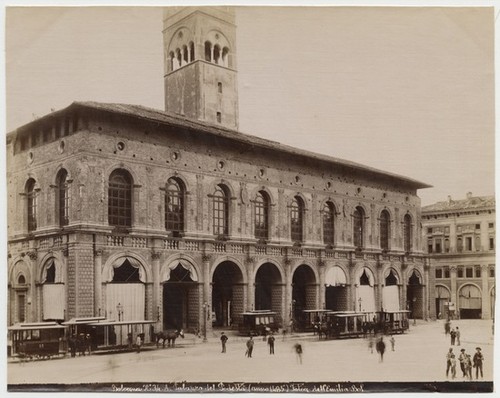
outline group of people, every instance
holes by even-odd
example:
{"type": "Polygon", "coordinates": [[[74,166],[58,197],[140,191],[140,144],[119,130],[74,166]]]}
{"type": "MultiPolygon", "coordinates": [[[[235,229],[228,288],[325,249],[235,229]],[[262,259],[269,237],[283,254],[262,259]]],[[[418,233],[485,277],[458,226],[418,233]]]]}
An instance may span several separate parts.
{"type": "MultiPolygon", "coordinates": [[[[145,338],[144,333],[139,333],[138,335],[137,333],[135,347],[137,353],[140,353],[141,349],[142,344],[143,346],[144,336],[145,338]]],[[[134,347],[133,342],[133,338],[132,333],[128,333],[127,338],[128,347],[129,349],[133,349],[134,347]]]]}
{"type": "MultiPolygon", "coordinates": [[[[476,347],[476,352],[472,358],[463,347],[460,351],[460,355],[458,356],[458,360],[463,377],[469,380],[473,379],[472,370],[474,367],[476,371],[475,377],[477,381],[479,377],[483,378],[483,364],[484,358],[480,347],[476,347]]],[[[456,378],[456,373],[457,359],[453,351],[453,348],[450,348],[446,356],[446,375],[447,379],[451,375],[452,380],[456,378]]],[[[445,335],[450,335],[450,342],[452,346],[456,345],[461,346],[459,327],[453,328],[449,319],[447,319],[444,325],[445,331],[445,335]]]]}
{"type": "MultiPolygon", "coordinates": [[[[481,347],[476,347],[476,352],[471,360],[471,355],[467,354],[465,349],[462,348],[458,360],[460,364],[460,368],[462,372],[462,377],[472,381],[472,368],[476,368],[476,373],[475,378],[478,379],[480,374],[481,380],[483,377],[483,365],[484,357],[481,351],[481,347]]],[[[446,356],[447,365],[446,368],[446,376],[447,378],[451,375],[452,380],[456,378],[456,370],[457,360],[452,348],[450,348],[446,356]]]]}
{"type": "Polygon", "coordinates": [[[92,344],[92,340],[90,334],[81,333],[77,335],[73,333],[69,339],[69,346],[71,357],[76,357],[76,354],[78,351],[80,356],[85,355],[87,351],[90,356],[92,344]]]}
{"type": "MultiPolygon", "coordinates": [[[[274,350],[275,342],[275,338],[273,332],[268,335],[263,337],[264,341],[267,341],[267,345],[269,346],[269,354],[274,356],[275,352],[274,350]]],[[[246,348],[245,355],[248,358],[252,358],[252,355],[255,342],[252,336],[250,336],[245,345],[246,348]]],[[[297,362],[301,364],[302,362],[302,355],[303,351],[302,346],[299,342],[294,345],[294,349],[297,355],[297,362]]],[[[228,340],[227,335],[223,332],[221,332],[221,337],[220,337],[222,348],[221,353],[226,353],[226,344],[228,340]]]]}
{"type": "Polygon", "coordinates": [[[459,346],[461,345],[460,340],[460,331],[458,325],[454,330],[451,326],[451,323],[449,319],[447,319],[444,326],[445,328],[445,334],[448,335],[449,333],[451,341],[451,345],[455,345],[455,343],[459,346]]]}

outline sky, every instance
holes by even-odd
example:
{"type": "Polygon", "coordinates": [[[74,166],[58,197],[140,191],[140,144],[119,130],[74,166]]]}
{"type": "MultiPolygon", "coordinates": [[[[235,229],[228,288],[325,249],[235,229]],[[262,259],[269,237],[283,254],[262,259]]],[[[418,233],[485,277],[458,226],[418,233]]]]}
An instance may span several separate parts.
{"type": "MultiPolygon", "coordinates": [[[[240,7],[236,9],[237,37],[237,59],[240,131],[304,149],[352,161],[415,179],[434,186],[417,191],[424,205],[448,199],[464,199],[468,191],[478,196],[494,194],[495,113],[494,92],[494,8],[389,7],[240,7]]],[[[153,7],[106,7],[88,8],[26,7],[6,9],[6,127],[8,131],[76,101],[91,101],[138,104],[158,109],[164,109],[163,81],[162,9],[153,7]]]]}

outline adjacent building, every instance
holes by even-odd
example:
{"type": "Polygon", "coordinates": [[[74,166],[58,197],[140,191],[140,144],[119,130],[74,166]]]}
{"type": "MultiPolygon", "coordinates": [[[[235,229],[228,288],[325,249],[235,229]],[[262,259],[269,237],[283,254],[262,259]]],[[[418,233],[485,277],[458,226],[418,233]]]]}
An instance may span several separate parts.
{"type": "Polygon", "coordinates": [[[334,310],[375,311],[382,309],[411,309],[413,317],[428,318],[430,270],[422,245],[420,201],[416,190],[430,186],[414,180],[347,161],[298,149],[239,132],[234,10],[229,7],[208,8],[168,8],[164,15],[165,78],[165,112],[134,105],[77,102],[16,129],[7,135],[8,177],[8,260],[9,324],[26,321],[65,320],[75,317],[105,316],[109,319],[156,321],[156,330],[171,328],[237,327],[244,311],[267,309],[277,312],[279,322],[285,326],[304,309],[327,308],[334,310]]]}
{"type": "Polygon", "coordinates": [[[490,319],[494,318],[495,300],[495,196],[481,197],[474,196],[469,191],[465,199],[454,200],[450,197],[445,201],[440,202],[422,208],[422,220],[424,237],[431,262],[431,287],[430,293],[431,309],[431,316],[444,317],[448,315],[455,316],[465,319],[490,319]]]}

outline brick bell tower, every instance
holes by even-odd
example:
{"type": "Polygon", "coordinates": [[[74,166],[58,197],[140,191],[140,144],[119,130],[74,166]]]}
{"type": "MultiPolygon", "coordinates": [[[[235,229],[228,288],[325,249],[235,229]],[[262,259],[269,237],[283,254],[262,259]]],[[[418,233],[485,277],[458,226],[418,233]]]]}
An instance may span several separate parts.
{"type": "Polygon", "coordinates": [[[165,110],[174,113],[201,121],[216,124],[233,129],[239,129],[238,106],[236,56],[236,30],[234,10],[232,7],[169,7],[164,10],[164,64],[165,110]]]}

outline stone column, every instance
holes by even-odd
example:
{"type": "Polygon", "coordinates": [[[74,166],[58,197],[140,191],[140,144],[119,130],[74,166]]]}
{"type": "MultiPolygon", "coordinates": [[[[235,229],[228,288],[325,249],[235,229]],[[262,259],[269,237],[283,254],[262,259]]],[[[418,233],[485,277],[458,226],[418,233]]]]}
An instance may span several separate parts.
{"type": "Polygon", "coordinates": [[[319,279],[317,298],[317,304],[316,308],[326,308],[326,295],[325,278],[326,264],[324,261],[320,260],[318,261],[319,279]]]}
{"type": "Polygon", "coordinates": [[[424,264],[424,273],[423,277],[424,281],[424,285],[422,286],[423,304],[423,311],[422,315],[423,319],[427,321],[429,318],[429,314],[430,310],[429,305],[429,287],[430,289],[429,280],[429,268],[428,266],[424,264]]]}
{"type": "Polygon", "coordinates": [[[457,268],[455,267],[450,267],[450,289],[451,291],[450,302],[455,304],[455,309],[457,313],[460,309],[459,308],[459,304],[457,298],[457,268]]]}
{"type": "Polygon", "coordinates": [[[103,251],[100,249],[96,249],[94,252],[94,316],[103,316],[104,310],[101,308],[102,304],[102,255],[103,251]]]}
{"type": "Polygon", "coordinates": [[[285,291],[284,298],[285,302],[284,309],[284,320],[283,328],[287,329],[290,333],[289,324],[292,317],[292,310],[291,306],[292,298],[292,289],[291,282],[292,284],[291,275],[291,260],[285,258],[283,262],[284,266],[285,274],[285,291]]]}
{"type": "Polygon", "coordinates": [[[254,270],[254,266],[253,261],[246,260],[248,286],[247,284],[247,310],[249,311],[255,309],[255,285],[254,270]]]}
{"type": "Polygon", "coordinates": [[[482,301],[482,309],[481,311],[482,315],[482,319],[492,319],[491,309],[490,296],[488,280],[488,274],[489,270],[488,268],[488,264],[482,264],[481,267],[481,279],[482,301]]]}
{"type": "Polygon", "coordinates": [[[211,254],[206,254],[202,256],[203,266],[203,307],[204,305],[203,315],[206,319],[204,320],[202,317],[202,326],[206,324],[207,337],[212,330],[211,305],[212,307],[211,293],[210,272],[210,268],[211,254]]]}
{"type": "Polygon", "coordinates": [[[153,319],[157,321],[156,327],[158,328],[163,323],[162,314],[162,307],[160,297],[160,263],[161,253],[157,252],[152,252],[151,256],[152,260],[153,281],[153,304],[153,319]]]}

